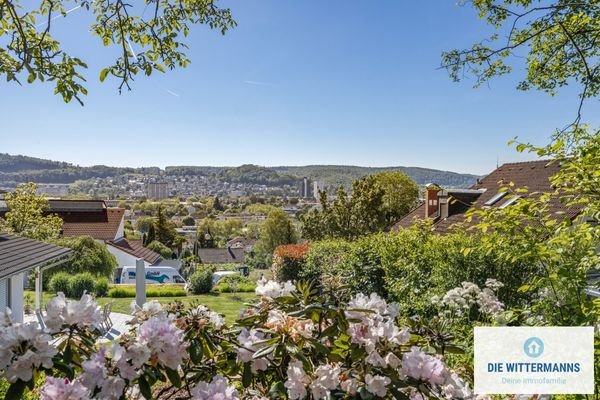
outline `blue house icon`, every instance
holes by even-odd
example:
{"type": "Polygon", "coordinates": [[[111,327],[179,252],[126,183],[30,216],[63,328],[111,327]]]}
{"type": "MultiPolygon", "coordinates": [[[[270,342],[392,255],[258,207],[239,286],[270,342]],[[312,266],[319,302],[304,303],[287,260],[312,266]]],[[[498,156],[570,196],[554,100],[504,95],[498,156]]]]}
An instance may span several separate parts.
{"type": "Polygon", "coordinates": [[[530,357],[535,358],[541,356],[544,350],[544,344],[542,340],[536,337],[531,337],[525,341],[523,348],[526,355],[530,357]]]}

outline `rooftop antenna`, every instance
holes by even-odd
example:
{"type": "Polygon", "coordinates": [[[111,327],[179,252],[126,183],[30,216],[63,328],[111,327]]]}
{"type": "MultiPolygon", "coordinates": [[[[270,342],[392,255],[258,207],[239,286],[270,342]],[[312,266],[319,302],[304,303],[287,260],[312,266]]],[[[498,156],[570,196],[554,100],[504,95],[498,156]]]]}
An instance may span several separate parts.
{"type": "Polygon", "coordinates": [[[499,156],[497,156],[496,168],[499,168],[499,156]]]}

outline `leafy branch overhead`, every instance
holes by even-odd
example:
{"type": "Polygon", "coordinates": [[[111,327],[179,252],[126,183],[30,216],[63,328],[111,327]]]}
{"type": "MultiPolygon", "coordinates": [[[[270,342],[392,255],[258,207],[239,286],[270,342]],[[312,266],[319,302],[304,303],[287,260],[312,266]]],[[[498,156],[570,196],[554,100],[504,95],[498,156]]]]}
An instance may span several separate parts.
{"type": "Polygon", "coordinates": [[[477,43],[467,49],[455,49],[442,54],[442,66],[447,69],[452,79],[459,81],[468,75],[475,76],[475,86],[479,86],[494,77],[510,73],[514,67],[506,61],[522,55],[519,51],[526,53],[526,74],[517,87],[522,90],[534,89],[541,90],[553,95],[561,88],[574,81],[579,85],[580,104],[574,124],[578,125],[581,118],[581,108],[586,98],[595,98],[600,93],[600,49],[598,45],[600,38],[600,0],[581,1],[569,0],[544,1],[538,0],[470,0],[461,3],[470,3],[479,12],[479,16],[495,28],[496,32],[489,38],[477,43]]]}
{"type": "Polygon", "coordinates": [[[186,39],[193,25],[206,25],[223,33],[236,26],[229,9],[217,7],[216,0],[144,0],[143,4],[121,0],[40,0],[38,7],[16,0],[0,0],[0,75],[4,75],[7,81],[18,82],[51,81],[55,83],[54,93],[62,96],[66,103],[74,99],[83,105],[82,96],[87,94],[84,71],[88,67],[83,60],[67,52],[59,41],[52,36],[53,21],[58,17],[68,17],[68,13],[80,8],[96,16],[89,29],[93,36],[97,36],[105,47],[117,47],[119,56],[99,72],[99,81],[104,81],[109,75],[119,79],[119,93],[124,88],[131,89],[131,83],[139,72],[149,76],[156,70],[161,72],[187,66],[191,61],[186,54],[188,47],[186,39]]]}

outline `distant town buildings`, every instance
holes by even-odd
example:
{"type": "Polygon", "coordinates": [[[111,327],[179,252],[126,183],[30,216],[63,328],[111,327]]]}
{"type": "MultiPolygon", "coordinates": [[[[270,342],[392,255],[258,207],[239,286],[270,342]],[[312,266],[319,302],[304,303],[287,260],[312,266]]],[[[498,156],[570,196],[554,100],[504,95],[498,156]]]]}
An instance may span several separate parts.
{"type": "Polygon", "coordinates": [[[308,198],[312,198],[313,196],[313,187],[312,182],[307,178],[305,177],[300,181],[299,186],[299,197],[306,199],[308,198]]]}
{"type": "Polygon", "coordinates": [[[149,182],[146,187],[147,195],[148,199],[158,200],[165,199],[169,197],[168,186],[168,182],[149,182]]]}
{"type": "Polygon", "coordinates": [[[64,196],[69,194],[69,184],[47,184],[41,183],[37,185],[37,194],[40,195],[42,194],[48,196],[64,196]]]}

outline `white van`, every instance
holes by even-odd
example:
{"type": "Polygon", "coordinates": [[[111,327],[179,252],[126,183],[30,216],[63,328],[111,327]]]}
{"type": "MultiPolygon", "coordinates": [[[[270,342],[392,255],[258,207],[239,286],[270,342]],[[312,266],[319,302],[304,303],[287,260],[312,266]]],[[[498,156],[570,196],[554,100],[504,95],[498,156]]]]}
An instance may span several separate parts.
{"type": "Polygon", "coordinates": [[[240,275],[240,272],[238,271],[215,271],[212,276],[212,280],[213,284],[215,284],[223,277],[229,275],[240,275]]]}
{"type": "MultiPolygon", "coordinates": [[[[149,266],[145,268],[146,280],[146,284],[187,284],[187,283],[174,267],[149,266]]],[[[136,266],[126,266],[122,268],[120,283],[123,284],[136,284],[136,266]]]]}

